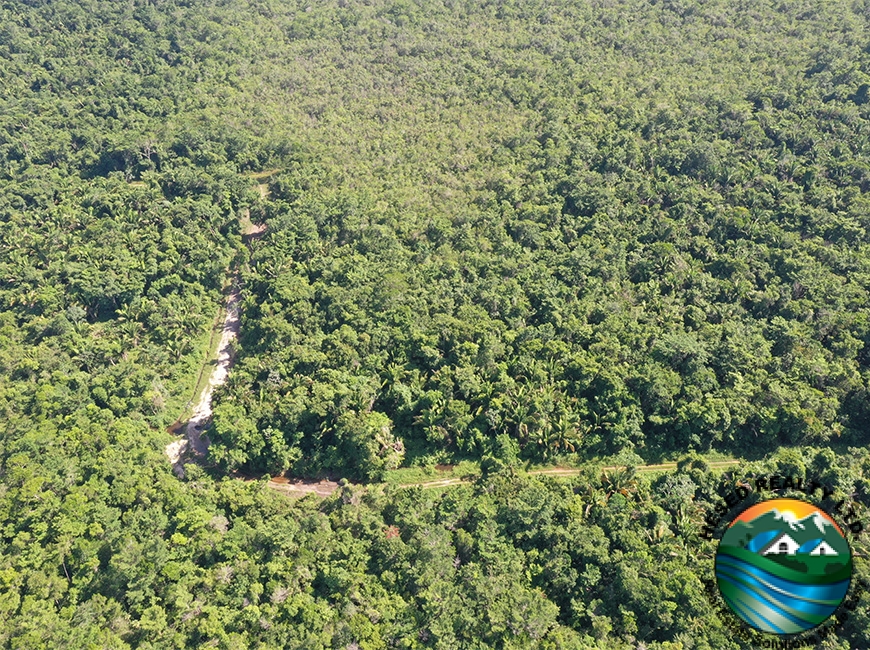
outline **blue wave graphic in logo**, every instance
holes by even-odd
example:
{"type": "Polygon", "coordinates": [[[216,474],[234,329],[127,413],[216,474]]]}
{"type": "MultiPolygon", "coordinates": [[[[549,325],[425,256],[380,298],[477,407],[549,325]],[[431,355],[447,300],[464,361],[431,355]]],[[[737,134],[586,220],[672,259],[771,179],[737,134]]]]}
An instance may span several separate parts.
{"type": "Polygon", "coordinates": [[[848,591],[850,579],[828,584],[801,584],[781,578],[731,555],[721,554],[717,557],[716,574],[724,597],[729,606],[748,623],[760,630],[777,634],[796,634],[815,627],[832,615],[848,591]]]}

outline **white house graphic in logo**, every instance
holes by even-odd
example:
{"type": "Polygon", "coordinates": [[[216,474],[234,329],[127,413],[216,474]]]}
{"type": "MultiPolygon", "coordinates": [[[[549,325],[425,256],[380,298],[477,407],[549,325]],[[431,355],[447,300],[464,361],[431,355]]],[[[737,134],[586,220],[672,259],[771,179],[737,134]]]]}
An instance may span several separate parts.
{"type": "Polygon", "coordinates": [[[800,546],[788,533],[782,532],[771,541],[761,550],[761,555],[786,555],[790,556],[807,553],[812,556],[835,556],[839,554],[826,542],[820,539],[813,539],[800,546]]]}

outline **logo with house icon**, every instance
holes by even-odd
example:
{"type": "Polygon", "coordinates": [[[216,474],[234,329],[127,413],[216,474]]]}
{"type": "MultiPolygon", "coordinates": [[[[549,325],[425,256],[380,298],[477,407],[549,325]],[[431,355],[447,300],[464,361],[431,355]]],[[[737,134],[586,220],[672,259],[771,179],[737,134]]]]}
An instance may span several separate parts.
{"type": "Polygon", "coordinates": [[[779,532],[773,539],[761,552],[762,555],[784,555],[789,556],[808,553],[815,556],[822,555],[835,556],[839,554],[825,541],[819,538],[811,540],[802,545],[798,544],[787,532],[779,532]]]}
{"type": "Polygon", "coordinates": [[[716,554],[716,577],[720,592],[730,609],[745,622],[760,631],[783,635],[800,633],[818,626],[830,617],[845,598],[848,591],[853,569],[851,553],[842,531],[829,515],[814,505],[795,499],[772,499],[755,505],[745,510],[733,520],[723,536],[716,554]]]}

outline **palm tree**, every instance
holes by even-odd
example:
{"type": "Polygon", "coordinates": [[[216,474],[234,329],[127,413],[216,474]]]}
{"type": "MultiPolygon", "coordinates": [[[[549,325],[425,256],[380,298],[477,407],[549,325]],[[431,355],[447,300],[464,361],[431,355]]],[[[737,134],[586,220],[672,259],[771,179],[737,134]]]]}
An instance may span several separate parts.
{"type": "Polygon", "coordinates": [[[591,483],[583,481],[580,488],[580,495],[583,501],[586,502],[586,507],[584,510],[584,517],[588,517],[593,507],[602,507],[606,506],[609,496],[600,488],[595,486],[591,483]]]}
{"type": "Polygon", "coordinates": [[[549,445],[558,453],[575,453],[583,438],[580,428],[579,420],[575,414],[561,414],[553,424],[549,439],[549,445]]]}
{"type": "Polygon", "coordinates": [[[526,390],[524,386],[519,386],[513,398],[508,401],[508,412],[505,418],[506,423],[513,425],[516,437],[522,442],[527,441],[529,433],[529,426],[534,423],[534,412],[526,397],[526,390]]]}
{"type": "Polygon", "coordinates": [[[167,345],[169,352],[173,354],[175,361],[178,361],[186,352],[189,346],[189,341],[183,338],[173,338],[167,345]]]}
{"type": "Polygon", "coordinates": [[[636,477],[636,468],[632,467],[627,467],[611,470],[605,470],[602,475],[602,485],[606,491],[608,498],[614,494],[619,493],[626,497],[637,492],[638,487],[636,477]]]}
{"type": "Polygon", "coordinates": [[[431,402],[430,406],[422,410],[420,414],[415,417],[414,423],[423,427],[427,440],[433,441],[449,439],[449,433],[443,425],[444,413],[447,402],[443,395],[438,394],[431,402]]]}

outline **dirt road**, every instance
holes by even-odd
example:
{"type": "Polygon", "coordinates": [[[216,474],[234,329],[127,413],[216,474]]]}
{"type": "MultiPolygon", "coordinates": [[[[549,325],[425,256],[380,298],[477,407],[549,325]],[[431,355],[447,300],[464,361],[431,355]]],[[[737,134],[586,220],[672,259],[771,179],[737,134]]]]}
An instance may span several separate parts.
{"type": "MultiPolygon", "coordinates": [[[[325,480],[316,482],[295,481],[280,477],[269,480],[268,487],[287,495],[300,497],[309,494],[315,494],[322,497],[329,496],[339,487],[337,483],[325,480]]],[[[472,479],[456,477],[421,482],[404,484],[398,486],[404,488],[418,487],[428,489],[445,488],[470,483],[472,479]]],[[[573,468],[557,467],[532,470],[525,473],[532,475],[541,475],[567,477],[576,476],[580,474],[582,470],[573,468]]],[[[677,468],[677,462],[643,465],[636,468],[637,473],[648,473],[670,471],[677,468]]],[[[722,469],[739,464],[740,460],[734,459],[711,461],[706,464],[712,469],[722,469]]],[[[602,468],[603,471],[612,471],[626,469],[621,466],[607,466],[602,468]]]]}
{"type": "Polygon", "coordinates": [[[233,286],[226,301],[224,322],[217,350],[218,354],[207,385],[200,395],[189,420],[184,428],[183,436],[166,446],[166,453],[177,476],[183,477],[184,473],[183,465],[185,461],[204,459],[210,442],[204,432],[211,418],[212,412],[212,395],[215,388],[226,382],[233,359],[233,342],[238,336],[240,323],[239,306],[240,293],[237,287],[233,286]]]}

